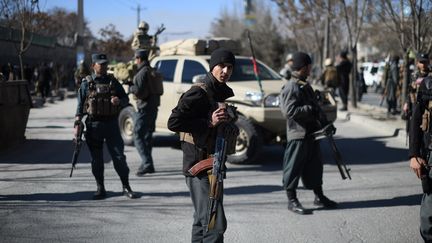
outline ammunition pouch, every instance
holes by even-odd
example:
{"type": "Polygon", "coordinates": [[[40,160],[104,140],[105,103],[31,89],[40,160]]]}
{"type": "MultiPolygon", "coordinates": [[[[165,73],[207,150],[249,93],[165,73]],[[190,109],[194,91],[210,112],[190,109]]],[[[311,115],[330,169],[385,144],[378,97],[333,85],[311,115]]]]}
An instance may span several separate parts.
{"type": "Polygon", "coordinates": [[[115,105],[111,103],[111,96],[115,96],[115,91],[111,81],[110,84],[96,84],[94,80],[89,76],[85,77],[89,82],[89,90],[84,106],[85,110],[88,115],[96,120],[99,118],[103,119],[109,117],[114,117],[118,115],[121,109],[120,105],[115,105]]]}

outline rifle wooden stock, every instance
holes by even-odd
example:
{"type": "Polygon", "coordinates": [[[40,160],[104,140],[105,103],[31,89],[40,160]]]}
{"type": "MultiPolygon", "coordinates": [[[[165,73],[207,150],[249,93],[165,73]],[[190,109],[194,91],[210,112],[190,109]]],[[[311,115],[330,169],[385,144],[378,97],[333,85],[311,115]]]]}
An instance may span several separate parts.
{"type": "Polygon", "coordinates": [[[213,166],[213,162],[214,158],[212,157],[210,157],[206,159],[200,161],[189,169],[188,171],[191,175],[195,176],[204,171],[211,169],[213,166]]]}

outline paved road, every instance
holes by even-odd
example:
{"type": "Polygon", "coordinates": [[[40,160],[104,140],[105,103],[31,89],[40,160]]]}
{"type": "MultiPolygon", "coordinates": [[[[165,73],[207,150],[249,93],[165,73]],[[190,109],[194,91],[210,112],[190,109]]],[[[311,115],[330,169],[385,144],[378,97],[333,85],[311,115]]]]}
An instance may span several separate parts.
{"type": "MultiPolygon", "coordinates": [[[[0,153],[0,242],[189,242],[192,217],[192,208],[184,178],[180,173],[181,165],[181,151],[176,148],[177,140],[173,135],[157,134],[154,151],[157,173],[141,179],[131,175],[131,185],[140,195],[139,199],[131,200],[120,195],[121,185],[107,156],[106,174],[107,199],[102,201],[90,201],[96,185],[90,170],[88,150],[84,149],[73,178],[69,178],[70,162],[72,151],[71,141],[74,100],[67,100],[54,104],[49,104],[44,108],[31,110],[26,136],[27,140],[22,146],[0,153]]],[[[244,166],[229,165],[224,201],[229,224],[225,242],[421,242],[418,232],[419,203],[421,199],[419,182],[407,167],[405,141],[388,130],[382,129],[374,123],[364,122],[360,119],[341,119],[335,123],[338,129],[336,140],[352,170],[353,181],[342,181],[334,164],[327,144],[323,141],[323,155],[325,159],[324,188],[328,196],[340,203],[340,210],[323,210],[312,206],[313,197],[312,192],[300,189],[298,194],[305,207],[315,208],[313,215],[301,216],[288,212],[286,196],[281,187],[281,165],[283,148],[279,146],[267,146],[259,158],[260,164],[244,166]]],[[[126,153],[132,173],[138,168],[138,155],[133,147],[126,147],[126,153]]],[[[341,118],[347,114],[341,113],[341,118]]]]}

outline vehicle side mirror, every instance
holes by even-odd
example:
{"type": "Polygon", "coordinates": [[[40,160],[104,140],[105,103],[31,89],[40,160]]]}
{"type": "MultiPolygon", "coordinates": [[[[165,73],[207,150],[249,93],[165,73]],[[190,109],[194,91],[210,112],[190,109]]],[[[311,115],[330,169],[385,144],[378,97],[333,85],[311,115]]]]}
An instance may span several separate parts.
{"type": "Polygon", "coordinates": [[[192,81],[192,83],[203,83],[206,76],[205,74],[199,74],[201,75],[197,75],[193,76],[192,81]]]}

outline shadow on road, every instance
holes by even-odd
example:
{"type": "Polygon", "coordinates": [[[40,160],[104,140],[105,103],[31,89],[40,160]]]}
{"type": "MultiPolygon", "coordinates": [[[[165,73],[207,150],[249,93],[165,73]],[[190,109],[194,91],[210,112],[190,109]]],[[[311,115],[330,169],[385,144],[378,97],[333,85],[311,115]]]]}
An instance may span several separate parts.
{"type": "MultiPolygon", "coordinates": [[[[59,193],[41,193],[27,194],[5,195],[0,195],[0,202],[3,201],[50,201],[54,202],[61,201],[76,201],[91,200],[94,193],[94,191],[81,191],[83,192],[59,193]]],[[[255,185],[251,186],[247,186],[227,188],[224,189],[224,194],[229,195],[254,194],[263,193],[269,193],[282,190],[282,186],[270,185],[255,185]]],[[[189,191],[165,192],[143,192],[135,191],[138,197],[139,198],[144,197],[189,197],[189,191]]],[[[124,195],[120,192],[107,191],[107,198],[114,197],[121,197],[124,195]]]]}
{"type": "MultiPolygon", "coordinates": [[[[407,149],[387,147],[385,143],[381,140],[392,136],[386,137],[377,137],[355,138],[356,139],[348,138],[336,138],[335,141],[344,161],[348,164],[376,164],[400,162],[400,161],[407,160],[408,156],[407,149]]],[[[323,139],[321,143],[321,149],[324,163],[334,164],[333,154],[328,143],[327,139],[323,139]]]]}
{"type": "MultiPolygon", "coordinates": [[[[0,152],[0,163],[25,164],[54,164],[71,163],[74,146],[72,140],[44,140],[30,139],[11,149],[0,152]]],[[[154,139],[154,147],[170,147],[179,148],[179,140],[177,136],[173,135],[166,136],[156,136],[154,139]]],[[[78,160],[78,163],[90,163],[91,159],[90,153],[86,144],[84,143],[81,148],[78,160]]],[[[104,159],[106,163],[111,160],[111,158],[105,145],[104,150],[104,159]]]]}
{"type": "Polygon", "coordinates": [[[403,206],[411,206],[420,205],[421,203],[422,195],[420,194],[414,194],[416,195],[412,195],[396,197],[387,199],[368,200],[362,201],[356,201],[340,202],[339,205],[338,209],[345,209],[368,208],[386,207],[403,206]]]}

